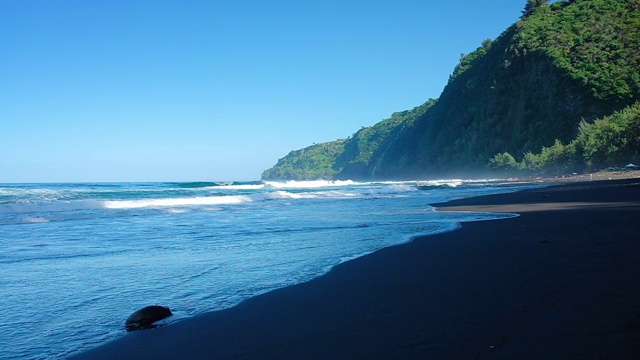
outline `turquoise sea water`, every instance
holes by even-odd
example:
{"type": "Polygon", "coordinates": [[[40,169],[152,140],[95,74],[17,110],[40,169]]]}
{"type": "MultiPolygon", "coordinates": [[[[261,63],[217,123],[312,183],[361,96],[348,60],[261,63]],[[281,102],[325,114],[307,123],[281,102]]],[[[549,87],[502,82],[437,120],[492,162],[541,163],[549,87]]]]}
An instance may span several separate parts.
{"type": "Polygon", "coordinates": [[[124,335],[124,322],[131,313],[145,306],[157,304],[170,307],[175,315],[165,321],[170,323],[208,311],[230,307],[247,298],[278,288],[310,280],[327,272],[332,266],[379,249],[409,241],[416,236],[455,230],[461,222],[494,219],[510,216],[503,214],[436,212],[429,204],[459,198],[520,190],[533,186],[490,180],[444,180],[427,182],[386,182],[376,183],[336,182],[134,183],[58,184],[0,184],[0,347],[3,358],[28,359],[59,359],[124,335]]]}

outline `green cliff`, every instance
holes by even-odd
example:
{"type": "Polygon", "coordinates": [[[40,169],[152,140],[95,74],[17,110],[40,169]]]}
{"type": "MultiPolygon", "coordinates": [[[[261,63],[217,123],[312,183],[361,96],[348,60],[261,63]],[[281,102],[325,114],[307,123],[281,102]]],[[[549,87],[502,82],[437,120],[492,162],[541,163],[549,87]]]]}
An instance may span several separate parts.
{"type": "MultiPolygon", "coordinates": [[[[484,174],[492,168],[509,168],[500,161],[510,162],[509,157],[496,159],[495,154],[508,154],[515,162],[558,144],[571,144],[586,126],[630,106],[640,98],[640,0],[580,0],[556,2],[550,5],[541,0],[527,0],[522,18],[494,40],[485,40],[477,50],[462,57],[438,99],[429,101],[411,110],[397,113],[373,126],[361,129],[347,139],[316,145],[290,153],[263,174],[263,179],[400,179],[457,176],[471,177],[484,174]]],[[[571,165],[578,166],[580,162],[573,159],[571,165]]]]}

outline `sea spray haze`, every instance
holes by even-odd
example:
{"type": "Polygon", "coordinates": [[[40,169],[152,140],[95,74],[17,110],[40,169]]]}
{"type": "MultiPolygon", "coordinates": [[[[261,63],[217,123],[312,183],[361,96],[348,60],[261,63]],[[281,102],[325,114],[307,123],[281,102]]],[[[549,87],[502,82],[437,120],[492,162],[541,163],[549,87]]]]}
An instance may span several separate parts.
{"type": "Polygon", "coordinates": [[[169,306],[175,314],[169,323],[207,311],[230,307],[245,299],[278,288],[300,283],[321,275],[337,264],[382,248],[406,242],[416,236],[455,230],[460,222],[500,218],[511,215],[436,212],[428,204],[458,198],[518,190],[531,185],[502,183],[498,181],[457,181],[435,182],[396,182],[374,183],[339,182],[149,183],[47,184],[0,184],[0,289],[0,346],[5,357],[22,359],[41,358],[58,359],[95,346],[125,334],[124,321],[135,310],[154,304],[169,306]]]}

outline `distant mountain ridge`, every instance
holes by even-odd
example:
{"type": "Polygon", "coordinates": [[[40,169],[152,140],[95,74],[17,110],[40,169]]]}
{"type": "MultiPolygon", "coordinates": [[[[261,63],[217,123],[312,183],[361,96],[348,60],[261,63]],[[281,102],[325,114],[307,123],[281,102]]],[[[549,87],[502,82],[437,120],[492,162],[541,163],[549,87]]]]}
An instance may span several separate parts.
{"type": "Polygon", "coordinates": [[[478,176],[488,172],[490,160],[497,154],[508,152],[517,158],[553,145],[556,140],[566,144],[578,135],[581,122],[590,123],[624,109],[640,99],[640,0],[580,0],[556,2],[550,5],[545,1],[528,0],[522,18],[494,40],[485,40],[478,49],[462,57],[438,99],[431,99],[411,110],[396,113],[373,126],[360,129],[349,138],[311,146],[290,153],[261,175],[266,180],[340,179],[371,180],[425,178],[453,176],[478,176]]]}

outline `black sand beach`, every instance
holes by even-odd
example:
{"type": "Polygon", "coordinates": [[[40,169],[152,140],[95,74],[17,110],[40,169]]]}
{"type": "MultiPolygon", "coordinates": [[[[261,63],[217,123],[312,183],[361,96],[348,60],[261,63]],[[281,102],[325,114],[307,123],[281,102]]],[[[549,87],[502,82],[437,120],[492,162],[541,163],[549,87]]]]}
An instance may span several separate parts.
{"type": "Polygon", "coordinates": [[[640,359],[640,179],[573,183],[510,194],[486,196],[440,204],[439,211],[484,211],[521,213],[519,217],[503,220],[466,223],[458,231],[416,239],[411,243],[388,248],[337,266],[329,274],[304,284],[278,290],[250,299],[231,309],[205,314],[158,329],[131,333],[118,340],[79,355],[77,359],[470,359],[640,359]]]}

